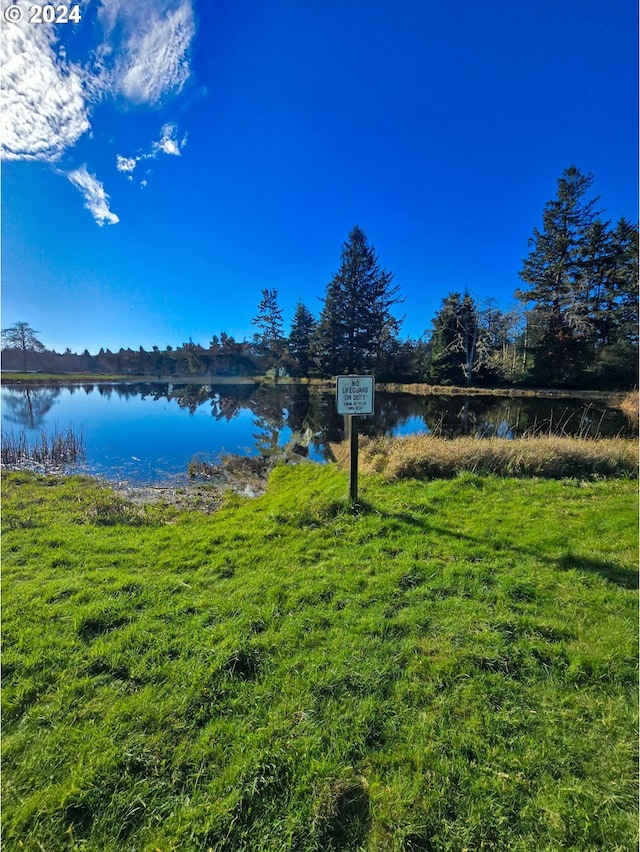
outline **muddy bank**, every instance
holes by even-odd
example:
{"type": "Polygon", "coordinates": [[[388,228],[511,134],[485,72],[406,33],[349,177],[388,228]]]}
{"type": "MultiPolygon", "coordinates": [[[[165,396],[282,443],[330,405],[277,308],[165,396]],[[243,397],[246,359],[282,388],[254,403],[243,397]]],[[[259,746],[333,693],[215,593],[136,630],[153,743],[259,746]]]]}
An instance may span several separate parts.
{"type": "Polygon", "coordinates": [[[193,468],[187,482],[183,477],[178,483],[166,482],[159,485],[137,485],[122,481],[109,484],[119,493],[135,504],[160,503],[186,509],[196,509],[209,512],[219,509],[223,503],[225,494],[231,491],[243,497],[254,498],[266,492],[268,477],[275,464],[268,459],[248,457],[230,456],[218,465],[202,463],[193,468]]]}
{"type": "MultiPolygon", "coordinates": [[[[124,479],[110,480],[100,477],[94,477],[100,482],[113,490],[135,505],[160,504],[186,510],[196,510],[211,513],[221,508],[228,493],[232,492],[242,497],[255,498],[265,493],[270,473],[278,463],[314,463],[296,458],[284,458],[248,457],[229,455],[217,465],[202,463],[198,468],[194,468],[191,475],[186,475],[154,485],[132,483],[124,479]]],[[[58,476],[85,475],[58,465],[41,464],[25,459],[23,463],[12,465],[2,465],[2,470],[28,470],[36,474],[58,476]]]]}

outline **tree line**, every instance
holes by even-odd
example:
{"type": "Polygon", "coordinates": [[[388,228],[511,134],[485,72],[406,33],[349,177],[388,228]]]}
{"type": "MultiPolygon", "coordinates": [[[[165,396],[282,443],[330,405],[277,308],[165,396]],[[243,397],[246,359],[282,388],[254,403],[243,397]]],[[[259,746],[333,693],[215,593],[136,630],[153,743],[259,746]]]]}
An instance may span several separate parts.
{"type": "Polygon", "coordinates": [[[638,225],[621,218],[616,224],[604,219],[595,199],[588,196],[594,178],[571,165],[559,178],[556,196],[544,206],[541,229],[535,228],[519,273],[523,285],[515,291],[516,307],[505,311],[492,300],[481,301],[469,291],[448,293],[425,333],[418,340],[400,338],[401,319],[396,314],[403,300],[392,273],[385,270],[362,228],[355,226],[342,246],[339,269],[327,286],[318,318],[299,300],[287,334],[276,289],[263,289],[252,323],[256,330],[251,340],[238,341],[223,332],[214,335],[206,348],[190,340],[175,348],[101,350],[98,354],[47,351],[27,322],[3,330],[3,367],[11,369],[35,369],[54,372],[88,371],[160,376],[231,375],[262,374],[327,377],[343,373],[373,373],[380,381],[423,382],[444,385],[525,385],[563,387],[628,388],[638,384],[638,225]]]}

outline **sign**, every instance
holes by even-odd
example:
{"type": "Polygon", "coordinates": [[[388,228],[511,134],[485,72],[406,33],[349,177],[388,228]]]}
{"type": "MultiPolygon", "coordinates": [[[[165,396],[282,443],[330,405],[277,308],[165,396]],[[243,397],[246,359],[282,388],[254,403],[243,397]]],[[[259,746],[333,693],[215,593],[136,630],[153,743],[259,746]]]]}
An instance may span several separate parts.
{"type": "Polygon", "coordinates": [[[374,414],[374,400],[375,378],[371,375],[358,376],[352,375],[345,376],[337,376],[336,395],[337,413],[349,417],[347,422],[349,434],[350,460],[349,496],[353,504],[357,501],[358,487],[358,440],[357,417],[374,414]]]}
{"type": "Polygon", "coordinates": [[[374,411],[374,394],[375,380],[373,375],[358,376],[349,375],[347,376],[337,376],[337,382],[336,389],[337,413],[344,415],[371,415],[374,411]]]}

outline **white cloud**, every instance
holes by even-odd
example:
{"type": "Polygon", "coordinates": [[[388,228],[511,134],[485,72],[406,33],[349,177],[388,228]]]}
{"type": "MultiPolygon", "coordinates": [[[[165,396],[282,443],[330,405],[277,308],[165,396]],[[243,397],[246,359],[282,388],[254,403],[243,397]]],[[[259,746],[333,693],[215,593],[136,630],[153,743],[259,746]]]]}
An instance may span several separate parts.
{"type": "MultiPolygon", "coordinates": [[[[81,67],[69,60],[65,49],[58,41],[55,26],[29,24],[25,13],[19,23],[4,24],[2,28],[2,61],[0,65],[0,151],[4,159],[18,159],[55,161],[85,133],[90,129],[89,115],[92,104],[108,95],[121,95],[134,103],[155,105],[170,95],[180,91],[190,76],[189,51],[195,32],[192,0],[140,0],[136,4],[119,0],[102,0],[99,15],[104,31],[104,41],[94,50],[92,66],[81,67]]],[[[11,5],[10,0],[0,0],[1,13],[11,5]]]]}
{"type": "MultiPolygon", "coordinates": [[[[117,167],[118,171],[127,174],[130,181],[132,178],[132,173],[140,161],[148,159],[153,159],[161,153],[174,156],[181,156],[181,151],[185,146],[187,142],[187,134],[185,133],[181,141],[178,138],[178,127],[173,123],[167,123],[161,129],[161,137],[159,141],[152,142],[151,149],[148,153],[143,153],[133,157],[127,157],[117,154],[117,167]]],[[[145,180],[144,184],[146,187],[147,183],[145,180]]]]}
{"type": "MultiPolygon", "coordinates": [[[[158,105],[183,88],[190,75],[190,46],[195,33],[192,0],[100,0],[98,14],[104,33],[101,43],[96,46],[84,67],[71,61],[64,46],[58,40],[59,26],[29,24],[25,8],[20,23],[3,23],[0,64],[0,159],[56,162],[86,134],[92,139],[90,120],[92,106],[110,96],[124,98],[135,104],[158,105]]],[[[83,167],[64,173],[85,196],[85,204],[100,225],[117,223],[120,219],[109,210],[108,198],[101,183],[83,167]]],[[[160,142],[153,143],[150,153],[134,157],[117,156],[116,167],[130,178],[139,161],[161,153],[179,155],[186,142],[186,134],[179,143],[175,124],[163,126],[160,142]]],[[[0,0],[0,15],[11,5],[10,0],[0,0]]]]}
{"type": "Polygon", "coordinates": [[[115,224],[120,221],[118,216],[109,209],[109,197],[105,192],[102,184],[95,176],[88,173],[86,163],[79,168],[65,174],[72,184],[78,188],[85,198],[85,206],[91,213],[98,225],[115,224]]]}
{"type": "MultiPolygon", "coordinates": [[[[28,24],[24,16],[20,23],[2,25],[2,61],[0,65],[0,151],[3,159],[53,162],[59,159],[66,149],[73,146],[90,127],[84,96],[81,70],[57,52],[53,26],[28,24]]],[[[2,12],[11,4],[4,0],[0,5],[2,12]]]]}
{"type": "Polygon", "coordinates": [[[117,154],[117,170],[121,172],[128,173],[133,172],[136,167],[138,162],[138,158],[128,158],[117,154]]]}
{"type": "Polygon", "coordinates": [[[152,150],[157,153],[161,151],[169,155],[180,156],[180,147],[177,137],[177,125],[170,123],[163,125],[161,132],[161,139],[153,144],[152,150]]]}
{"type": "Polygon", "coordinates": [[[140,0],[136,3],[123,2],[123,0],[103,0],[99,14],[107,40],[96,53],[105,85],[134,103],[156,105],[168,95],[180,91],[190,76],[189,49],[196,31],[191,0],[140,0]]]}

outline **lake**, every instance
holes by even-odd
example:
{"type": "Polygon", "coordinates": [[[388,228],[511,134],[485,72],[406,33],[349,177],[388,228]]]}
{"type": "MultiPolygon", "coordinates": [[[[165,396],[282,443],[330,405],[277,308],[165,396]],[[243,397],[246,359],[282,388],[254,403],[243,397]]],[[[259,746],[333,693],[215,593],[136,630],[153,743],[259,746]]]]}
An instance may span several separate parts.
{"type": "MultiPolygon", "coordinates": [[[[336,413],[334,393],[307,385],[276,386],[255,384],[198,385],[142,382],[112,383],[92,382],[85,384],[27,386],[2,384],[2,430],[6,435],[26,430],[29,437],[71,425],[85,437],[86,457],[82,471],[108,479],[143,484],[186,480],[189,461],[195,458],[215,463],[223,453],[254,455],[291,454],[323,463],[329,458],[328,444],[344,440],[344,418],[336,413]]],[[[630,434],[625,416],[617,409],[577,399],[492,396],[424,396],[376,391],[374,416],[359,418],[359,433],[371,436],[430,432],[447,437],[467,434],[508,439],[531,432],[551,432],[585,436],[630,434]]]]}

